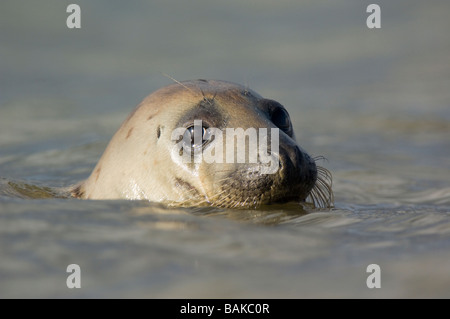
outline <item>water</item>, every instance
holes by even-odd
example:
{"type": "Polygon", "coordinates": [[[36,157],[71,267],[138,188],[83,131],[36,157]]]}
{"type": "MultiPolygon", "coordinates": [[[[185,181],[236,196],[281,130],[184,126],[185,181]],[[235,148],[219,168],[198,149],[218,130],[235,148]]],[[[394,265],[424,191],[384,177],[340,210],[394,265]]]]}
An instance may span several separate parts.
{"type": "Polygon", "coordinates": [[[43,0],[39,2],[6,0],[0,6],[0,297],[197,297],[220,298],[287,297],[450,297],[450,47],[447,37],[450,26],[448,15],[450,5],[445,1],[378,1],[382,11],[382,29],[370,30],[365,26],[367,2],[343,1],[336,3],[247,2],[231,1],[224,3],[167,1],[119,3],[104,1],[77,1],[82,10],[82,29],[70,30],[65,27],[67,2],[43,0]],[[278,205],[250,211],[209,208],[168,209],[157,204],[128,201],[84,201],[51,197],[55,188],[74,184],[88,176],[117,128],[136,104],[151,92],[172,82],[162,72],[179,79],[214,78],[246,84],[265,97],[279,101],[290,111],[299,144],[313,156],[322,155],[329,159],[321,163],[333,173],[335,208],[331,210],[303,210],[297,205],[278,205]],[[81,266],[81,289],[68,289],[66,266],[74,263],[81,266]],[[381,269],[381,289],[368,289],[366,284],[368,264],[378,264],[381,269]]]}

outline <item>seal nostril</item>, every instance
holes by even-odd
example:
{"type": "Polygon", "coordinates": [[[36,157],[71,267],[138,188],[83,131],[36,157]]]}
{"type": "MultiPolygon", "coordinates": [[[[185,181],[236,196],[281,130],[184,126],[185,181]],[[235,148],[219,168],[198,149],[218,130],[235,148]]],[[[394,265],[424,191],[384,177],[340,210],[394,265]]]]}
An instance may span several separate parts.
{"type": "Polygon", "coordinates": [[[304,159],[304,155],[308,155],[305,153],[305,154],[302,152],[301,151],[297,145],[295,147],[295,158],[297,161],[300,167],[303,166],[304,159]]]}
{"type": "Polygon", "coordinates": [[[294,171],[301,167],[303,160],[302,152],[300,150],[297,145],[293,146],[289,146],[280,151],[280,167],[290,168],[293,172],[294,171]]]}

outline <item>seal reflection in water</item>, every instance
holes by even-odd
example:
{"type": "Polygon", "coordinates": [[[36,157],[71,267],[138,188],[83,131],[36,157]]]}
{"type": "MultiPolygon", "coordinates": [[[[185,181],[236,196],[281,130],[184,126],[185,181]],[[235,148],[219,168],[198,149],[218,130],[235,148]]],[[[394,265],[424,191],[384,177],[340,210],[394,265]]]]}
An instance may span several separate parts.
{"type": "MultiPolygon", "coordinates": [[[[261,205],[294,201],[311,203],[316,207],[331,207],[333,200],[331,185],[331,174],[325,169],[316,165],[315,161],[323,157],[312,158],[297,144],[288,112],[280,103],[265,98],[243,86],[228,82],[208,80],[196,80],[176,83],[158,90],[144,99],[128,117],[113,137],[89,178],[72,189],[72,196],[85,199],[133,199],[164,203],[173,206],[212,206],[232,208],[256,208],[261,205]],[[226,140],[227,128],[258,129],[264,128],[272,132],[276,128],[278,135],[278,151],[270,142],[268,150],[277,160],[276,170],[270,174],[264,173],[262,163],[232,161],[212,162],[180,161],[180,155],[190,147],[205,152],[212,147],[217,147],[226,140]],[[181,139],[173,139],[173,131],[181,128],[186,132],[182,138],[184,149],[177,148],[181,139]],[[223,138],[206,138],[211,128],[222,130],[223,138]],[[202,137],[199,141],[194,138],[194,121],[201,124],[202,137]]],[[[245,151],[250,151],[247,143],[245,151]]]]}

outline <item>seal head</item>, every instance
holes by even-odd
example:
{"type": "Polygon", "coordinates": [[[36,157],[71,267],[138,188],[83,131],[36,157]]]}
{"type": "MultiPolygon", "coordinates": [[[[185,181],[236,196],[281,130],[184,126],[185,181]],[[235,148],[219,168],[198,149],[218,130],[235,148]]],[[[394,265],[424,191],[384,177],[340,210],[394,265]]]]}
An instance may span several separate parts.
{"type": "Polygon", "coordinates": [[[303,202],[309,197],[316,206],[325,206],[332,203],[331,176],[328,171],[316,165],[315,161],[297,144],[289,115],[285,108],[278,102],[265,98],[243,86],[229,82],[209,80],[196,80],[176,83],[158,90],[144,99],[128,117],[114,136],[88,179],[73,188],[73,196],[88,199],[130,199],[147,200],[175,206],[195,206],[208,205],[235,208],[253,208],[266,204],[294,201],[303,202]]]}

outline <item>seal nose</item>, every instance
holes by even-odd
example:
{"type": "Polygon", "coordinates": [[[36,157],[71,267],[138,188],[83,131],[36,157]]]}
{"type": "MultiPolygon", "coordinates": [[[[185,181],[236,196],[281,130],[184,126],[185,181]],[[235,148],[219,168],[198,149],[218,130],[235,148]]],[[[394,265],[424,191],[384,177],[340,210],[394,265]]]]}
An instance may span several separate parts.
{"type": "Polygon", "coordinates": [[[280,149],[279,157],[280,173],[287,186],[302,197],[306,197],[314,186],[317,178],[317,168],[314,161],[311,157],[296,144],[287,143],[283,143],[283,145],[280,149]]]}
{"type": "Polygon", "coordinates": [[[300,150],[296,144],[295,146],[291,147],[285,147],[280,153],[281,160],[280,162],[281,168],[292,169],[295,167],[299,167],[303,166],[304,162],[303,154],[300,150]]]}
{"type": "Polygon", "coordinates": [[[304,165],[304,160],[303,155],[297,145],[293,146],[283,147],[280,150],[280,168],[284,176],[289,177],[295,175],[299,175],[301,169],[304,165]]]}

